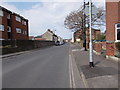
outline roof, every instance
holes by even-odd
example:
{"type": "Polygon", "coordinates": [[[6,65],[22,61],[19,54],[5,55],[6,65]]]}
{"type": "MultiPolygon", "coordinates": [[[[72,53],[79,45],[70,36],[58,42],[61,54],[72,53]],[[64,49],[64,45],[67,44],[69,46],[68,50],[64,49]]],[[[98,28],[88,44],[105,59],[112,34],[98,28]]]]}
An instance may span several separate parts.
{"type": "Polygon", "coordinates": [[[48,31],[48,32],[52,33],[54,32],[49,29],[48,30],[48,31]]]}
{"type": "Polygon", "coordinates": [[[34,37],[36,38],[42,38],[42,35],[38,36],[34,37]]]}
{"type": "Polygon", "coordinates": [[[0,5],[0,9],[4,10],[5,11],[18,16],[22,18],[27,21],[29,20],[20,15],[7,9],[1,6],[0,5]]]}
{"type": "Polygon", "coordinates": [[[45,40],[47,39],[41,38],[35,38],[35,40],[45,40]]]}

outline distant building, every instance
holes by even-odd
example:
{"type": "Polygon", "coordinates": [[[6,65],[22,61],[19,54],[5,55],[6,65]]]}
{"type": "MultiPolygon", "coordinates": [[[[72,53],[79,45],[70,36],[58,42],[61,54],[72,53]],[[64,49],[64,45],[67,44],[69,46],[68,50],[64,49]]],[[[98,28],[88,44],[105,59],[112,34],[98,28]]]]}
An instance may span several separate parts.
{"type": "Polygon", "coordinates": [[[35,37],[33,36],[29,36],[29,40],[35,40],[35,37]]]}
{"type": "MultiPolygon", "coordinates": [[[[92,40],[98,40],[101,34],[101,31],[98,29],[93,29],[92,27],[92,40]]],[[[86,32],[86,41],[89,41],[89,29],[87,29],[86,32]]]]}
{"type": "Polygon", "coordinates": [[[69,39],[64,39],[64,43],[65,41],[66,43],[70,41],[69,39]]]}
{"type": "Polygon", "coordinates": [[[63,44],[64,42],[63,37],[62,39],[59,35],[58,37],[58,40],[60,44],[63,44]]]}
{"type": "Polygon", "coordinates": [[[1,20],[0,25],[0,39],[3,40],[29,40],[28,29],[28,20],[21,16],[15,13],[0,6],[0,22],[1,20]]]}
{"type": "Polygon", "coordinates": [[[53,41],[54,37],[53,39],[53,33],[49,28],[47,32],[45,32],[42,36],[41,34],[41,38],[45,38],[44,39],[49,41],[53,41]]]}
{"type": "MultiPolygon", "coordinates": [[[[84,35],[83,36],[82,30],[77,30],[79,31],[74,32],[74,40],[75,42],[79,42],[79,40],[83,39],[84,35]]],[[[92,29],[92,39],[94,40],[99,39],[101,33],[99,29],[92,29]]],[[[86,40],[88,43],[89,39],[89,29],[86,29],[86,40]]]]}
{"type": "Polygon", "coordinates": [[[79,42],[79,40],[81,40],[82,35],[82,31],[81,30],[77,30],[79,31],[74,32],[74,42],[79,42]]]}
{"type": "Polygon", "coordinates": [[[57,35],[55,35],[49,28],[44,34],[36,37],[35,36],[35,40],[38,40],[43,39],[49,41],[55,41],[55,43],[58,39],[57,35]]]}
{"type": "Polygon", "coordinates": [[[58,36],[54,34],[53,35],[53,41],[56,43],[58,40],[58,36]]]}

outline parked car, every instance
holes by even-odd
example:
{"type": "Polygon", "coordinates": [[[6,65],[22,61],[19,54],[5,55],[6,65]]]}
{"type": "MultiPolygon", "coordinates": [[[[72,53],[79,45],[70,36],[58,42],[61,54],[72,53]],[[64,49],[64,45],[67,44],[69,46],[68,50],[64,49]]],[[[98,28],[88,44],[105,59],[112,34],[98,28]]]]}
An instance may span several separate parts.
{"type": "Polygon", "coordinates": [[[58,41],[54,44],[57,46],[61,45],[60,44],[60,42],[58,41]]]}

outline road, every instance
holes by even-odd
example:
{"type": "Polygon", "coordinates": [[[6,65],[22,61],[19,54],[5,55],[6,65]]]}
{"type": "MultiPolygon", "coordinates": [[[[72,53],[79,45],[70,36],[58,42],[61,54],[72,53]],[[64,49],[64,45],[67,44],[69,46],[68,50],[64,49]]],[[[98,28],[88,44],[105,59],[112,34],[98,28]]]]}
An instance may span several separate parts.
{"type": "Polygon", "coordinates": [[[68,44],[64,44],[66,45],[58,46],[54,46],[38,50],[32,51],[19,55],[6,58],[5,57],[2,61],[3,75],[3,88],[69,88],[70,86],[69,68],[69,51],[70,45],[68,44]]]}

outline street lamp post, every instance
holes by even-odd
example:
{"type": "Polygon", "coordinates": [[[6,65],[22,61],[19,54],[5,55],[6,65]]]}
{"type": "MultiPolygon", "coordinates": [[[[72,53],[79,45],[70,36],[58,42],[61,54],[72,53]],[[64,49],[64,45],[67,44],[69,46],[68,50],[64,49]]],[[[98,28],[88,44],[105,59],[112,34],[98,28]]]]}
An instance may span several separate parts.
{"type": "Polygon", "coordinates": [[[90,59],[89,63],[90,67],[94,67],[93,59],[92,50],[93,52],[92,45],[92,0],[89,0],[89,25],[90,23],[89,32],[90,36],[89,49],[89,53],[90,59]]]}
{"type": "MultiPolygon", "coordinates": [[[[83,26],[84,38],[84,45],[85,51],[87,51],[86,44],[86,16],[84,12],[83,13],[83,26]]],[[[86,3],[85,5],[85,0],[84,1],[84,9],[85,11],[85,7],[86,3]]]]}

